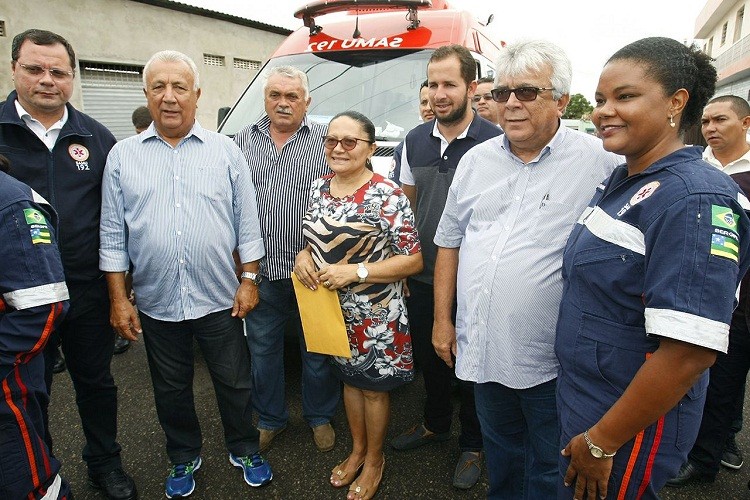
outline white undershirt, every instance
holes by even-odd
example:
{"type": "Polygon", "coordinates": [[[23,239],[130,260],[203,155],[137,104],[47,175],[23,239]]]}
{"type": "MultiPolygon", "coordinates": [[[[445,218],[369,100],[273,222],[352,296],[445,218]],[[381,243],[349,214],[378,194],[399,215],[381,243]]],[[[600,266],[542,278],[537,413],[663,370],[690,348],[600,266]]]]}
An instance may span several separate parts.
{"type": "Polygon", "coordinates": [[[15,104],[18,115],[35,134],[39,139],[43,141],[50,151],[52,150],[59,136],[61,130],[67,121],[68,115],[67,106],[64,106],[63,116],[48,129],[40,122],[32,117],[21,105],[16,99],[15,104]]]}

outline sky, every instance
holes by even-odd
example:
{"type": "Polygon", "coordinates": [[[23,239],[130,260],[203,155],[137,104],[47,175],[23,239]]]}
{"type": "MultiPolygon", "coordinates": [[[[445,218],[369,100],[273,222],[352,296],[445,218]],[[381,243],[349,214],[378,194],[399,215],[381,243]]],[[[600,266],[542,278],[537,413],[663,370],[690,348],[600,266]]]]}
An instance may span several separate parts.
{"type": "MultiPolygon", "coordinates": [[[[508,42],[520,39],[541,38],[557,44],[564,49],[572,61],[573,71],[572,93],[581,93],[592,102],[600,70],[611,55],[626,44],[647,36],[667,36],[683,42],[693,40],[696,18],[708,0],[632,0],[620,1],[598,0],[519,0],[511,1],[489,0],[447,0],[453,7],[468,10],[479,20],[486,20],[492,13],[495,17],[487,28],[492,38],[508,42]]],[[[294,11],[310,0],[274,0],[261,9],[257,6],[263,1],[235,0],[180,0],[184,3],[291,29],[302,27],[302,21],[293,17],[294,11]]]]}

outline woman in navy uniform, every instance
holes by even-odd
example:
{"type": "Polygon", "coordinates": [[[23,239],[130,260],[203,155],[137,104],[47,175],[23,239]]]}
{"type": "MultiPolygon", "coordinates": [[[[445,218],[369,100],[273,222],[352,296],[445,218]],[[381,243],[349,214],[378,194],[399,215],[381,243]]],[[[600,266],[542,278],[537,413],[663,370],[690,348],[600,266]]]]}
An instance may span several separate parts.
{"type": "Polygon", "coordinates": [[[69,485],[59,476],[60,463],[50,455],[44,440],[44,428],[41,409],[48,399],[44,378],[44,359],[42,353],[51,333],[63,318],[68,306],[68,294],[54,232],[52,217],[54,213],[44,200],[29,187],[5,173],[8,167],[7,159],[0,155],[0,499],[61,499],[70,498],[69,485]]]}
{"type": "Polygon", "coordinates": [[[678,472],[697,436],[710,368],[719,352],[725,352],[737,285],[750,264],[750,222],[744,210],[748,203],[735,183],[726,175],[701,160],[701,148],[684,146],[680,134],[699,120],[703,108],[714,92],[716,72],[706,54],[668,38],[645,38],[618,50],[604,66],[595,95],[596,105],[592,118],[607,150],[623,155],[626,160],[599,189],[569,238],[563,261],[564,290],[557,327],[556,351],[561,366],[558,381],[558,406],[561,428],[561,445],[559,498],[656,498],[664,483],[678,472]]]}

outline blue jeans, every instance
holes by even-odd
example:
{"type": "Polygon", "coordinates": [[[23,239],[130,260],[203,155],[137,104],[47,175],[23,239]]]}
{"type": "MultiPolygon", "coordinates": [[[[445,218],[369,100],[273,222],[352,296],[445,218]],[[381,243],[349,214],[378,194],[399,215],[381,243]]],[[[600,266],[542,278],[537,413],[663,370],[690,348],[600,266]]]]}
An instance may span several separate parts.
{"type": "Polygon", "coordinates": [[[249,358],[243,337],[241,320],[230,315],[231,309],[212,313],[197,319],[172,322],[154,319],[141,312],[140,317],[159,421],[165,433],[167,454],[174,465],[192,460],[201,453],[202,441],[201,429],[195,409],[193,387],[194,363],[193,338],[197,341],[211,377],[223,426],[226,447],[233,454],[239,456],[251,455],[259,450],[259,433],[252,425],[252,411],[249,372],[249,358]]]}
{"type": "Polygon", "coordinates": [[[335,413],[340,397],[340,383],[333,373],[328,356],[307,352],[302,332],[297,304],[291,279],[269,281],[264,279],[259,286],[260,303],[246,317],[247,341],[251,356],[251,376],[253,396],[253,406],[259,415],[258,428],[268,430],[279,429],[287,424],[288,414],[285,398],[284,340],[285,329],[289,321],[298,333],[302,360],[302,401],[303,417],[312,428],[329,422],[335,413]]]}
{"type": "Polygon", "coordinates": [[[495,382],[479,383],[475,385],[476,410],[480,421],[489,478],[488,499],[530,499],[555,498],[557,493],[559,430],[556,406],[556,379],[548,382],[526,389],[512,389],[495,382]]]}

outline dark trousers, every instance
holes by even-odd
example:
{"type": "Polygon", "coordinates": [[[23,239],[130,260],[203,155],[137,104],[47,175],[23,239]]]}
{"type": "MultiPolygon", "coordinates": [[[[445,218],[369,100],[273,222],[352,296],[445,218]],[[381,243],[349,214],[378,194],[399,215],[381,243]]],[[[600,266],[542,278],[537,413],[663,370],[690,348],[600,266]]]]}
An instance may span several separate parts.
{"type": "Polygon", "coordinates": [[[730,328],[728,354],[718,354],[715,364],[710,368],[710,379],[699,434],[688,458],[701,471],[710,474],[718,473],[722,453],[733,423],[738,411],[737,405],[741,405],[738,395],[742,393],[750,366],[750,330],[747,317],[738,309],[733,316],[730,328]]]}
{"type": "Polygon", "coordinates": [[[193,339],[197,341],[211,377],[223,426],[226,447],[235,456],[248,456],[258,451],[259,434],[252,422],[252,412],[250,382],[250,360],[243,333],[242,320],[231,317],[231,309],[209,314],[201,318],[177,322],[161,321],[140,313],[143,334],[154,391],[155,401],[159,422],[166,435],[166,449],[170,460],[174,465],[190,461],[199,456],[202,445],[202,435],[194,404],[193,384],[194,366],[193,339]]]}
{"type": "MultiPolygon", "coordinates": [[[[51,394],[54,351],[60,341],[76,394],[76,401],[86,442],[84,446],[82,456],[92,473],[108,472],[121,466],[120,446],[117,442],[117,388],[110,370],[110,365],[113,354],[114,334],[109,322],[109,303],[106,281],[103,277],[84,284],[68,284],[71,299],[69,312],[46,346],[44,354],[45,362],[45,378],[47,389],[51,394]]],[[[47,446],[53,452],[52,439],[49,431],[47,406],[43,410],[47,446]]]]}
{"type": "MultiPolygon", "coordinates": [[[[414,357],[417,365],[422,370],[426,393],[426,399],[424,409],[424,425],[430,432],[443,433],[450,430],[453,415],[452,392],[452,385],[455,378],[453,369],[449,367],[436,354],[432,344],[432,332],[434,316],[434,298],[432,285],[410,279],[408,283],[410,296],[406,299],[414,357]]],[[[459,412],[461,431],[459,438],[460,451],[478,451],[482,449],[482,437],[474,403],[474,383],[458,380],[461,405],[459,412]]]]}

